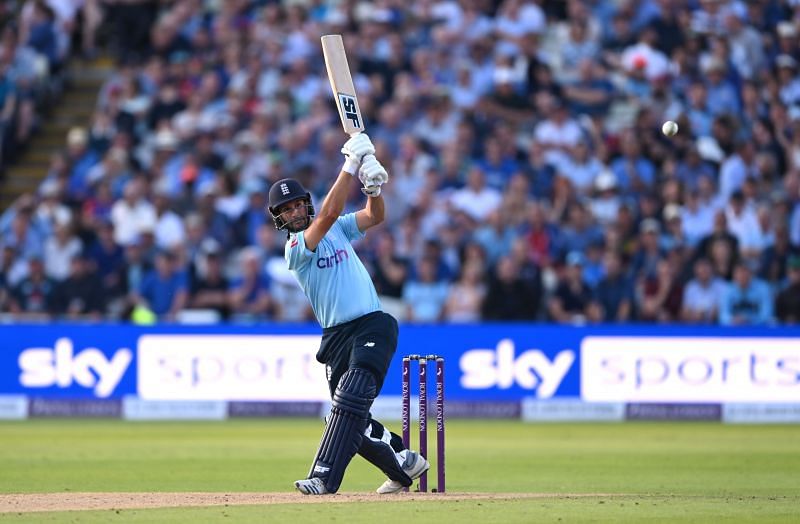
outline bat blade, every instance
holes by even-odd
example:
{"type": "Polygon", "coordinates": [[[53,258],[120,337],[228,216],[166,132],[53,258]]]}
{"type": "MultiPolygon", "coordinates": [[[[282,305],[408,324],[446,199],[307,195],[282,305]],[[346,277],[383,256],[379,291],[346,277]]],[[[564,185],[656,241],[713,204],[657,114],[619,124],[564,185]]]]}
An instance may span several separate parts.
{"type": "Polygon", "coordinates": [[[364,125],[346,55],[341,35],[336,34],[321,36],[321,42],[328,76],[344,130],[347,134],[352,136],[364,130],[364,125]]]}

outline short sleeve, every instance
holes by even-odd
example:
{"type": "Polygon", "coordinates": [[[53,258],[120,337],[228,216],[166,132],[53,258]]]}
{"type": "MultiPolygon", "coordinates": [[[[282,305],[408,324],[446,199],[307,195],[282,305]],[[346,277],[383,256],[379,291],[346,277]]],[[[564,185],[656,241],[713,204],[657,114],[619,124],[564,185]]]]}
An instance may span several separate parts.
{"type": "Polygon", "coordinates": [[[285,251],[285,258],[287,262],[289,270],[295,270],[305,266],[314,254],[306,248],[304,237],[304,232],[299,232],[298,234],[292,235],[286,244],[285,251]]]}
{"type": "Polygon", "coordinates": [[[352,241],[361,239],[365,237],[365,232],[360,231],[358,227],[355,213],[348,213],[338,218],[337,221],[348,241],[352,242],[352,241]]]}

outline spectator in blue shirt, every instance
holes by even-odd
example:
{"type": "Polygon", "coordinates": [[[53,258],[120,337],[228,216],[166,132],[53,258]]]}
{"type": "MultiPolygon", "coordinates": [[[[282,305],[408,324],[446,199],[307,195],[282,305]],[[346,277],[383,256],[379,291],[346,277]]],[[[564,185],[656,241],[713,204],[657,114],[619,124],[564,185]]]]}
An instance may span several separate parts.
{"type": "Polygon", "coordinates": [[[403,299],[408,308],[407,319],[412,322],[436,322],[442,319],[443,311],[449,292],[449,284],[445,281],[437,280],[436,274],[437,268],[437,260],[426,256],[418,264],[415,278],[405,284],[403,291],[403,299]]]}
{"type": "Polygon", "coordinates": [[[240,253],[240,275],[231,282],[229,295],[230,299],[230,307],[234,316],[244,320],[262,319],[272,312],[273,303],[269,292],[270,280],[266,273],[262,270],[263,266],[258,251],[255,247],[250,246],[243,249],[240,253]]]}
{"type": "Polygon", "coordinates": [[[146,302],[148,308],[162,320],[174,320],[177,313],[185,307],[188,294],[188,285],[186,273],[178,268],[175,256],[167,251],[159,251],[155,260],[155,269],[145,276],[140,286],[139,293],[140,299],[146,302]]]}
{"type": "Polygon", "coordinates": [[[715,277],[712,266],[709,260],[705,258],[699,258],[694,265],[694,278],[690,280],[684,290],[682,305],[681,318],[684,322],[693,323],[711,323],[716,321],[721,300],[728,286],[722,279],[715,277]]]}
{"type": "Polygon", "coordinates": [[[622,155],[611,163],[610,168],[615,175],[619,187],[626,192],[641,193],[652,187],[655,181],[655,167],[651,161],[643,155],[640,140],[632,130],[624,132],[622,138],[622,155]]]}
{"type": "Polygon", "coordinates": [[[773,304],[769,289],[766,284],[759,280],[753,279],[750,268],[745,263],[738,263],[734,269],[733,281],[727,288],[723,294],[720,306],[720,325],[765,325],[772,321],[773,304]]]}
{"type": "Polygon", "coordinates": [[[593,321],[606,323],[625,322],[630,319],[633,296],[633,290],[630,280],[624,275],[621,257],[616,252],[608,250],[603,256],[604,276],[600,281],[594,291],[590,311],[590,316],[593,321]]]}

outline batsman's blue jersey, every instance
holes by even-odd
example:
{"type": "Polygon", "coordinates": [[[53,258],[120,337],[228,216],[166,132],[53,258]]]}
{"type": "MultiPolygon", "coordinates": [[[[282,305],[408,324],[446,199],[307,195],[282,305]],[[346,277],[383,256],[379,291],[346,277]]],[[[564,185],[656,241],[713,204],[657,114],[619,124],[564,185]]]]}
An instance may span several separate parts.
{"type": "Polygon", "coordinates": [[[354,212],[339,217],[318,245],[315,252],[308,250],[305,244],[304,232],[291,234],[286,244],[285,255],[289,270],[293,273],[310,301],[316,317],[323,328],[331,327],[354,319],[381,309],[380,302],[369,274],[351,246],[351,242],[365,236],[358,228],[354,212]]]}

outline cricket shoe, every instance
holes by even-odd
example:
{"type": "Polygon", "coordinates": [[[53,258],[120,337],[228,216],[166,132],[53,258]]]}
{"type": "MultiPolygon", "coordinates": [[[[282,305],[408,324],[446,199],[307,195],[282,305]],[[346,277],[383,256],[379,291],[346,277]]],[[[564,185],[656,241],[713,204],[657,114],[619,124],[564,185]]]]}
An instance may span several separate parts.
{"type": "Polygon", "coordinates": [[[312,478],[299,480],[295,482],[295,487],[302,493],[306,495],[323,495],[329,493],[322,479],[315,477],[312,478]]]}
{"type": "MultiPolygon", "coordinates": [[[[430,468],[430,464],[423,456],[416,452],[409,450],[404,450],[400,454],[405,454],[405,458],[403,464],[401,464],[403,471],[413,480],[418,478],[430,468]]],[[[380,494],[389,494],[396,493],[402,490],[405,486],[398,481],[387,479],[376,491],[380,494]]]]}

